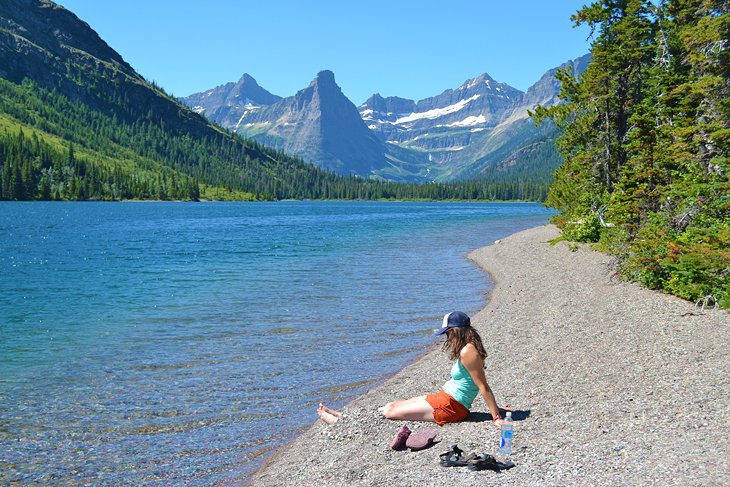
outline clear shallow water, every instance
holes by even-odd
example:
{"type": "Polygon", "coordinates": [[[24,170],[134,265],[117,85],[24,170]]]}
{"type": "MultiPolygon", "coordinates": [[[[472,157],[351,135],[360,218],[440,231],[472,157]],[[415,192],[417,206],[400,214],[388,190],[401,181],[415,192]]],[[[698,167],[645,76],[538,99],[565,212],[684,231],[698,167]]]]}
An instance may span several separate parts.
{"type": "Polygon", "coordinates": [[[245,478],[269,453],[316,419],[314,409],[320,400],[338,407],[415,358],[434,340],[430,334],[444,312],[459,308],[471,312],[483,307],[488,278],[464,257],[467,252],[511,233],[547,222],[548,211],[536,204],[460,203],[277,202],[266,203],[0,203],[0,482],[98,482],[207,484],[245,478]]]}

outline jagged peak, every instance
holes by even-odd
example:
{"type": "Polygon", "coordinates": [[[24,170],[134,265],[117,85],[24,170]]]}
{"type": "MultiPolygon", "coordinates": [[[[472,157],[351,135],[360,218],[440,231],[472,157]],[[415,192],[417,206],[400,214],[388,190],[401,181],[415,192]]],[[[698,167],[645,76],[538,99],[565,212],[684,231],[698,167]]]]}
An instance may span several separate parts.
{"type": "Polygon", "coordinates": [[[323,70],[318,72],[315,78],[311,84],[327,84],[336,85],[334,73],[329,70],[323,70]]]}
{"type": "Polygon", "coordinates": [[[364,107],[375,107],[389,103],[400,103],[413,104],[416,102],[414,100],[397,96],[390,96],[384,97],[379,93],[375,93],[368,98],[364,103],[359,106],[364,107]]]}
{"type": "Polygon", "coordinates": [[[481,84],[491,85],[492,83],[499,84],[486,72],[481,74],[476,77],[467,80],[458,88],[462,90],[469,89],[481,84]]]}
{"type": "Polygon", "coordinates": [[[371,106],[375,104],[383,103],[385,100],[380,93],[374,93],[374,94],[370,96],[367,100],[360,105],[362,107],[371,106]]]}
{"type": "Polygon", "coordinates": [[[244,73],[239,80],[239,83],[251,83],[257,85],[259,85],[254,77],[247,73],[244,73]]]}

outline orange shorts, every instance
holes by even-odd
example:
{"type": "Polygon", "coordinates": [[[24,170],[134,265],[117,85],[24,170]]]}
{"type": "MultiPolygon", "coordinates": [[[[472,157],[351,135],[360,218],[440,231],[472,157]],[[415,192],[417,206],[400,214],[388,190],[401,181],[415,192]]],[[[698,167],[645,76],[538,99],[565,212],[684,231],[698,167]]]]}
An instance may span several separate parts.
{"type": "Polygon", "coordinates": [[[467,418],[469,414],[469,410],[449,394],[442,390],[435,394],[426,395],[426,401],[433,407],[434,411],[433,415],[436,423],[440,425],[451,422],[459,422],[467,418]]]}

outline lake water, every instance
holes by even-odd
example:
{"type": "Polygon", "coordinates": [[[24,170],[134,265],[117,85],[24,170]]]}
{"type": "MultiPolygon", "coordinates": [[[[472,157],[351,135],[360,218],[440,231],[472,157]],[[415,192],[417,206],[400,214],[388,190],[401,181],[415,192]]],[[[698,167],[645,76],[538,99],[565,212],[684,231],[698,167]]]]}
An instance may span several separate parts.
{"type": "Polygon", "coordinates": [[[0,482],[206,484],[244,479],[270,452],[316,420],[314,409],[320,401],[339,407],[413,360],[434,340],[430,333],[445,312],[458,309],[473,312],[483,307],[489,278],[464,257],[467,252],[516,231],[545,223],[550,213],[537,204],[478,203],[287,202],[271,203],[7,203],[0,203],[0,482]]]}

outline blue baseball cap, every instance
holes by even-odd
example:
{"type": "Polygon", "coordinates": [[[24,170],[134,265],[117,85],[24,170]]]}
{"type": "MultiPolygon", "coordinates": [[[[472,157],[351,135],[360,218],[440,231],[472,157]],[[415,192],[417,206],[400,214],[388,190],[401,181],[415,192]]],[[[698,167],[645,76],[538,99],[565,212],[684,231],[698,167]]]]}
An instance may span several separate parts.
{"type": "Polygon", "coordinates": [[[461,311],[457,311],[448,313],[444,316],[441,328],[434,331],[434,335],[440,335],[446,332],[448,329],[458,327],[467,327],[471,325],[469,316],[461,311]]]}

